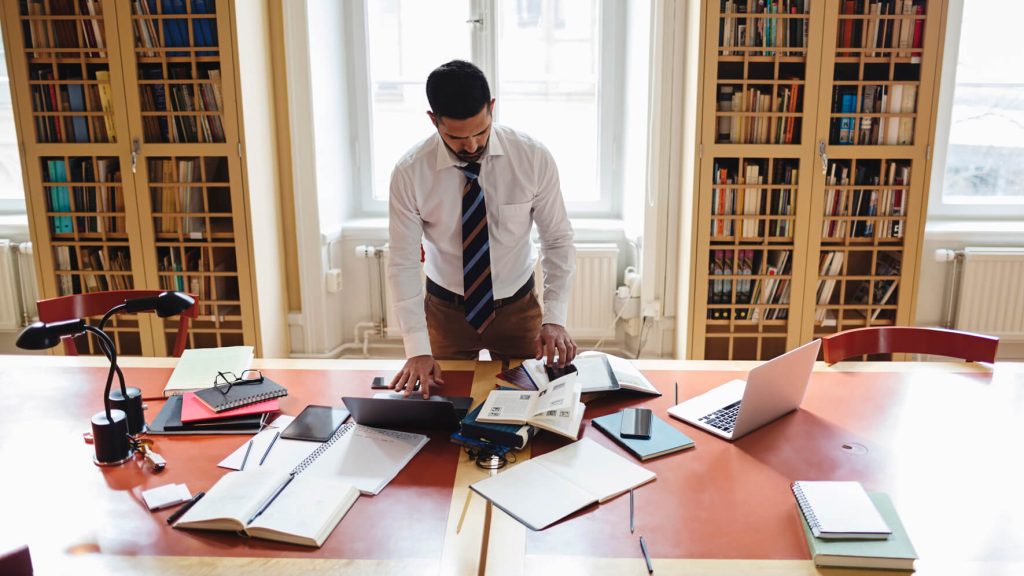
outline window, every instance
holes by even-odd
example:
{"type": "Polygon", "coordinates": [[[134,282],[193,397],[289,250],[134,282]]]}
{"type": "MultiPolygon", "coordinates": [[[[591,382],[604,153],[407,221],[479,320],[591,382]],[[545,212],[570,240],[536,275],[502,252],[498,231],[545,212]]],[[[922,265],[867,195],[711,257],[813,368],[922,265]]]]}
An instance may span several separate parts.
{"type": "Polygon", "coordinates": [[[970,2],[960,0],[950,3],[950,27],[945,51],[949,60],[944,68],[936,144],[937,152],[930,211],[937,216],[1002,216],[1024,214],[1024,63],[1017,56],[1015,23],[1024,17],[1024,4],[1011,0],[992,0],[988,2],[970,2]],[[956,28],[958,12],[962,15],[956,28]]]}
{"type": "Polygon", "coordinates": [[[0,36],[0,213],[25,213],[23,183],[10,86],[2,38],[0,36]]]}
{"type": "Polygon", "coordinates": [[[366,40],[369,82],[368,133],[360,154],[371,157],[371,175],[362,179],[370,188],[363,193],[362,212],[372,214],[385,214],[391,170],[398,158],[418,141],[434,133],[425,112],[429,109],[425,94],[425,77],[439,64],[457,58],[473,61],[487,73],[496,102],[495,121],[536,137],[550,149],[558,165],[563,193],[572,215],[618,216],[621,185],[615,184],[615,145],[622,131],[621,114],[613,113],[622,89],[621,72],[617,72],[614,42],[622,39],[623,18],[616,18],[607,11],[616,9],[614,0],[433,0],[388,0],[366,2],[366,40]]]}

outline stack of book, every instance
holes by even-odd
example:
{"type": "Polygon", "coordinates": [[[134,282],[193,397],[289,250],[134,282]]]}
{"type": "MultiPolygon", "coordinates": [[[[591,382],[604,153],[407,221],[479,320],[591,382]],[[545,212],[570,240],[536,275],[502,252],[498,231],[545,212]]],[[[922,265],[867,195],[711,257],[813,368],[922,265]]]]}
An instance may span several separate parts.
{"type": "Polygon", "coordinates": [[[908,570],[913,570],[916,553],[889,497],[882,493],[867,493],[858,482],[823,481],[799,481],[793,483],[792,489],[796,498],[809,549],[816,566],[908,570]]]}

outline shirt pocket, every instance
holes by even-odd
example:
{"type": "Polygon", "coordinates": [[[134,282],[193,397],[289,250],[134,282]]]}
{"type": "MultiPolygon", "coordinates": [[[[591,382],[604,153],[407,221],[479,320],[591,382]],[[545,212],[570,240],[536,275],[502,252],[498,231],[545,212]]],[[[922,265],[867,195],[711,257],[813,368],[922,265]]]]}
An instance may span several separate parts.
{"type": "Polygon", "coordinates": [[[528,237],[530,233],[532,225],[531,216],[532,202],[526,202],[524,203],[500,205],[498,213],[499,219],[497,232],[502,239],[507,242],[512,243],[518,238],[524,236],[528,237]]]}

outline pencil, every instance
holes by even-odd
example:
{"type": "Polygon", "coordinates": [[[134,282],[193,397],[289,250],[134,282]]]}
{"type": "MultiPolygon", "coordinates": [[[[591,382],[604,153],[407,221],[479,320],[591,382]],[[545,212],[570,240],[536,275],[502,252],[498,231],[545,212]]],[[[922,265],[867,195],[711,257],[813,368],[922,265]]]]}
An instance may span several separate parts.
{"type": "Polygon", "coordinates": [[[641,549],[648,573],[651,574],[653,573],[653,568],[652,564],[645,542],[644,537],[640,535],[640,543],[641,549]]]}
{"type": "Polygon", "coordinates": [[[629,492],[630,498],[630,534],[634,533],[634,492],[631,488],[629,492]]]}
{"type": "Polygon", "coordinates": [[[239,470],[244,470],[252,447],[253,441],[254,440],[250,439],[247,444],[246,450],[239,470]]]}
{"type": "Polygon", "coordinates": [[[279,429],[275,434],[262,457],[259,462],[259,465],[262,466],[263,464],[281,433],[279,429]]]}
{"type": "Polygon", "coordinates": [[[678,382],[674,382],[674,403],[678,405],[678,382]]]}
{"type": "Polygon", "coordinates": [[[177,510],[169,516],[166,521],[171,526],[205,495],[205,492],[199,492],[191,499],[183,504],[182,507],[177,510]]]}

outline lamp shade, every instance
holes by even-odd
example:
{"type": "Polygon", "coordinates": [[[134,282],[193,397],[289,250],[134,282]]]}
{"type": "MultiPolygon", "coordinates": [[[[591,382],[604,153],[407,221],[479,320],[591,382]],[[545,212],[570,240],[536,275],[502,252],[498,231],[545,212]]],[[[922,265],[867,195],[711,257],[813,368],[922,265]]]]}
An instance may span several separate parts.
{"type": "Polygon", "coordinates": [[[81,319],[68,320],[50,323],[36,322],[25,328],[17,339],[16,344],[19,348],[31,350],[40,350],[52,348],[60,343],[61,337],[82,334],[86,329],[85,321],[81,319]]]}
{"type": "Polygon", "coordinates": [[[124,304],[126,312],[133,313],[152,310],[156,312],[157,316],[163,318],[177,315],[188,309],[195,304],[195,299],[183,292],[179,292],[165,291],[154,297],[139,298],[126,300],[124,304]]]}

